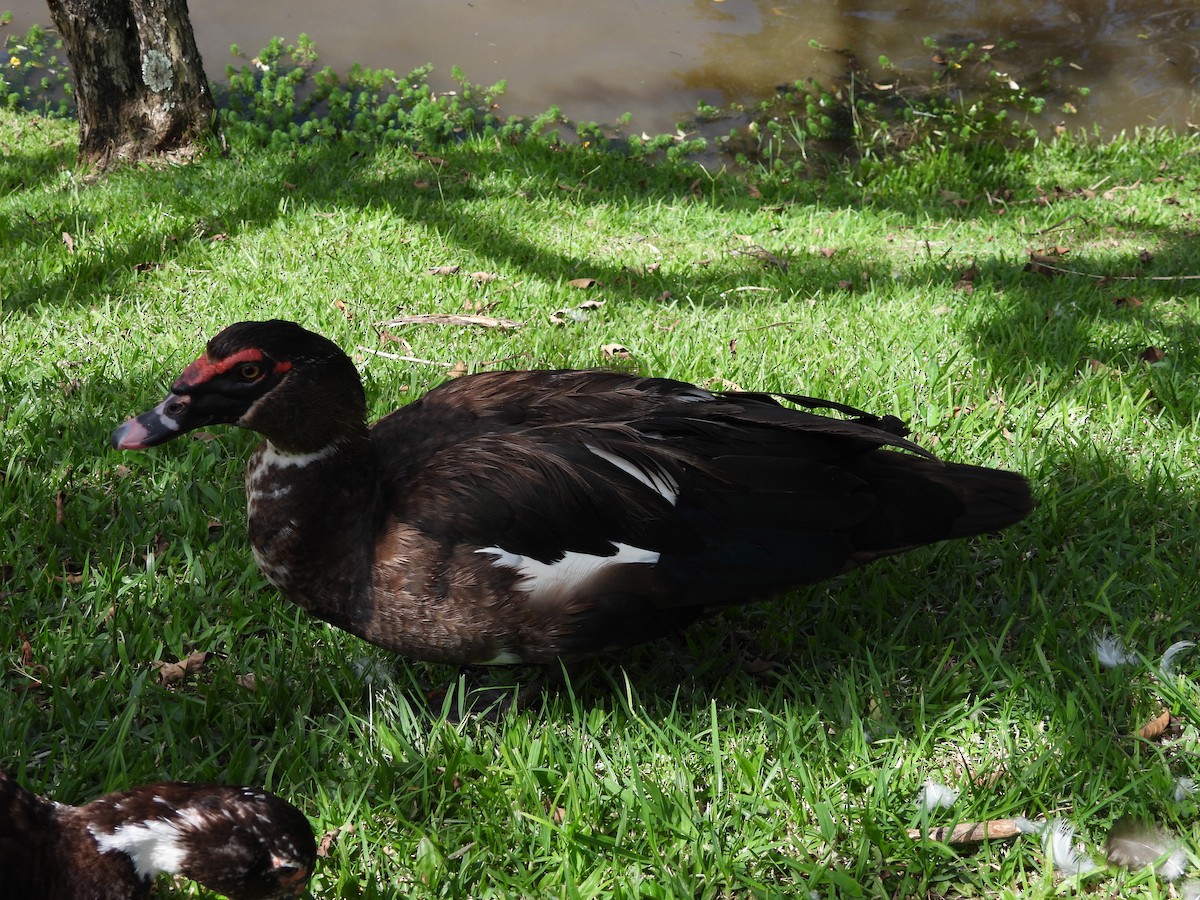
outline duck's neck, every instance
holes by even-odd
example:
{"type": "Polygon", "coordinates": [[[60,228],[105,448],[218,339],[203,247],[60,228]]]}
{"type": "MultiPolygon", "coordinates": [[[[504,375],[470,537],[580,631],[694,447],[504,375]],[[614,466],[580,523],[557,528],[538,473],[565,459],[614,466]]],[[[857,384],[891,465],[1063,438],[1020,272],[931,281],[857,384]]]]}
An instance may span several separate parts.
{"type": "Polygon", "coordinates": [[[369,581],[379,498],[374,449],[364,429],[363,435],[301,452],[288,452],[267,439],[258,449],[248,465],[246,482],[249,536],[255,559],[266,576],[287,598],[342,629],[361,634],[362,628],[358,620],[368,605],[369,581]]]}

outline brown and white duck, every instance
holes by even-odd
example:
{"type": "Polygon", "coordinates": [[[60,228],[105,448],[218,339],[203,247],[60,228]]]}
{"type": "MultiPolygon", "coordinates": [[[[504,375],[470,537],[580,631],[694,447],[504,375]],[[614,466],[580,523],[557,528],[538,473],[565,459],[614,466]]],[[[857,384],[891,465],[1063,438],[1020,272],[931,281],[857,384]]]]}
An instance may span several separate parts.
{"type": "Polygon", "coordinates": [[[235,900],[300,896],[306,889],[315,862],[316,848],[311,824],[299,810],[272,794],[244,787],[165,782],[112,793],[77,807],[50,801],[22,788],[8,775],[0,771],[0,898],[28,900],[137,900],[148,897],[155,876],[161,872],[179,873],[235,900]]]}
{"type": "Polygon", "coordinates": [[[636,644],[682,628],[713,608],[768,597],[921,545],[1000,529],[1025,517],[1032,505],[1028,482],[1016,473],[940,461],[902,437],[908,432],[897,418],[872,416],[837,403],[787,395],[797,405],[838,411],[849,419],[798,410],[762,393],[712,392],[683,382],[602,371],[497,371],[451,380],[367,428],[364,389],[352,361],[334,343],[289,321],[234,323],[209,341],[206,353],[186,368],[161,405],[125,422],[111,437],[116,449],[146,449],[200,427],[230,422],[266,437],[250,460],[246,479],[249,537],[255,559],[269,580],[289,599],[335,626],[409,657],[455,664],[538,662],[636,644]]]}

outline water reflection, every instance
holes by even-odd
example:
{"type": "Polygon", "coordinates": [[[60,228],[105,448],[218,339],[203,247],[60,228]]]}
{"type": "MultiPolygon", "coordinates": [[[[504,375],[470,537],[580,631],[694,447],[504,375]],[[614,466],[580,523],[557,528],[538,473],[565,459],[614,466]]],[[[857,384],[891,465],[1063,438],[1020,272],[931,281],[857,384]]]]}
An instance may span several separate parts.
{"type": "MultiPolygon", "coordinates": [[[[450,70],[457,64],[474,83],[509,82],[502,113],[535,114],[556,103],[575,120],[610,122],[629,111],[635,130],[664,131],[695,110],[697,101],[715,104],[750,101],[769,95],[776,85],[811,76],[828,83],[845,67],[842,56],[810,47],[811,40],[834,49],[849,48],[868,64],[884,54],[904,70],[927,72],[932,68],[922,39],[930,35],[942,43],[1018,41],[1018,51],[1002,54],[996,63],[1020,82],[1036,75],[1047,58],[1060,57],[1079,66],[1076,83],[1092,87],[1094,98],[1071,124],[1098,124],[1107,131],[1155,123],[1182,126],[1195,115],[1194,89],[1200,74],[1200,9],[1194,0],[1080,0],[987,2],[980,0],[794,0],[694,0],[686,5],[660,0],[593,0],[587,4],[545,0],[348,0],[334,5],[321,0],[195,0],[190,11],[210,78],[222,79],[231,42],[252,53],[277,34],[294,39],[302,30],[316,41],[323,62],[343,70],[353,62],[405,72],[425,63],[435,64],[434,87],[451,89],[450,70]]],[[[0,0],[15,12],[14,30],[50,21],[43,0],[0,0]]]]}

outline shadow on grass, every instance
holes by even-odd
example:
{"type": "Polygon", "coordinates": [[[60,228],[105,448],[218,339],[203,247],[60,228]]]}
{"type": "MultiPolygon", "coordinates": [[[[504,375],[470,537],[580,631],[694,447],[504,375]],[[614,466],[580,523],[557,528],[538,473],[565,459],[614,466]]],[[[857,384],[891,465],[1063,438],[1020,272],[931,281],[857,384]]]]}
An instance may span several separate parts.
{"type": "MultiPolygon", "coordinates": [[[[297,206],[379,210],[396,219],[435,228],[450,249],[459,248],[489,261],[511,278],[570,279],[585,274],[613,287],[616,299],[645,299],[622,265],[551,250],[516,233],[503,213],[488,209],[489,192],[511,188],[486,185],[488,169],[499,164],[511,172],[529,172],[529,191],[566,195],[582,213],[592,205],[624,202],[706,204],[718,210],[781,210],[793,205],[852,208],[863,202],[864,189],[834,178],[824,182],[798,181],[778,189],[778,196],[752,199],[742,181],[675,167],[649,167],[645,163],[575,147],[528,143],[487,152],[471,144],[442,147],[437,158],[388,148],[369,151],[330,141],[298,146],[283,165],[254,172],[255,157],[211,159],[194,166],[115,173],[109,180],[128,182],[147,205],[162,208],[170,225],[140,228],[123,237],[63,258],[58,272],[52,267],[13,287],[7,305],[18,310],[42,301],[88,305],[102,294],[128,286],[138,277],[138,269],[168,263],[193,243],[265,228],[297,206]]],[[[727,247],[716,247],[708,265],[690,267],[684,275],[654,279],[648,286],[688,294],[708,303],[747,302],[748,296],[728,294],[752,275],[759,278],[763,257],[730,254],[727,247]]],[[[776,279],[785,290],[800,293],[839,289],[839,282],[858,278],[864,267],[850,258],[830,261],[815,253],[773,249],[789,266],[776,279]]],[[[898,213],[901,225],[926,225],[932,201],[948,220],[978,216],[986,207],[981,201],[961,208],[901,189],[870,194],[871,208],[898,213]]],[[[45,243],[47,231],[74,221],[9,223],[12,236],[33,249],[45,243]]],[[[1034,188],[1016,168],[1002,176],[1016,194],[1034,195],[1034,188]]],[[[81,227],[104,212],[88,213],[86,201],[73,211],[81,227]]],[[[988,154],[962,176],[978,178],[975,168],[1001,165],[988,154]]],[[[1163,242],[1185,242],[1189,235],[1162,233],[1163,242]]]]}

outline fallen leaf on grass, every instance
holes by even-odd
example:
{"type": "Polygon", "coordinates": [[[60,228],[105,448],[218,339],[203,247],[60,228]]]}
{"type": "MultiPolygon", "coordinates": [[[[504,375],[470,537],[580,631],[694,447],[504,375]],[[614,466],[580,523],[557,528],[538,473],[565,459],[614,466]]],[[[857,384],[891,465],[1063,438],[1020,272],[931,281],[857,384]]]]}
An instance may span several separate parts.
{"type": "Polygon", "coordinates": [[[513,320],[482,315],[468,314],[450,314],[434,313],[432,314],[416,314],[397,317],[384,323],[385,327],[409,325],[471,326],[504,330],[509,330],[521,327],[522,323],[513,320]]]}
{"type": "Polygon", "coordinates": [[[1138,356],[1139,360],[1148,364],[1152,364],[1160,362],[1165,358],[1165,351],[1155,346],[1149,346],[1142,351],[1138,356]]]}
{"type": "Polygon", "coordinates": [[[1126,296],[1112,299],[1113,305],[1118,308],[1139,308],[1144,306],[1144,302],[1135,296],[1126,296]]]}
{"type": "Polygon", "coordinates": [[[1044,254],[1029,250],[1029,260],[1024,267],[1024,271],[1030,272],[1048,277],[1053,277],[1059,273],[1061,265],[1064,261],[1061,256],[1050,254],[1044,254]]]}
{"type": "Polygon", "coordinates": [[[568,282],[568,286],[578,289],[586,289],[594,287],[601,286],[601,282],[594,278],[588,277],[574,278],[568,282]]]}
{"type": "Polygon", "coordinates": [[[344,834],[350,834],[355,830],[355,826],[350,822],[335,829],[325,832],[318,843],[317,852],[317,856],[321,858],[327,858],[340,837],[344,834]]]}
{"type": "Polygon", "coordinates": [[[602,345],[601,350],[605,359],[618,359],[627,360],[632,358],[632,352],[626,347],[617,343],[611,343],[602,345]]]}
{"type": "Polygon", "coordinates": [[[439,167],[443,167],[449,165],[446,159],[434,156],[422,151],[414,151],[412,156],[416,159],[428,162],[432,165],[439,167]]]}
{"type": "Polygon", "coordinates": [[[75,243],[73,238],[68,232],[64,231],[61,236],[63,241],[69,252],[73,254],[75,251],[75,243]]]}
{"type": "Polygon", "coordinates": [[[153,662],[151,668],[158,673],[159,684],[170,685],[180,682],[189,674],[200,671],[212,654],[205,651],[195,651],[182,661],[175,663],[160,660],[153,662]]]}
{"type": "Polygon", "coordinates": [[[478,271],[476,272],[470,273],[470,277],[477,283],[481,284],[493,282],[500,277],[497,273],[482,271],[478,271]]]}
{"type": "Polygon", "coordinates": [[[337,299],[334,304],[337,309],[345,316],[347,320],[353,320],[353,315],[344,301],[337,299]]]}
{"type": "Polygon", "coordinates": [[[455,274],[460,271],[460,266],[455,264],[429,267],[428,273],[432,275],[450,275],[455,274]]]}
{"type": "Polygon", "coordinates": [[[235,680],[239,686],[255,694],[260,687],[267,688],[274,686],[274,680],[268,677],[258,678],[253,672],[237,675],[235,680]]]}
{"type": "Polygon", "coordinates": [[[1144,740],[1153,741],[1163,735],[1171,721],[1170,711],[1164,708],[1158,716],[1139,729],[1138,736],[1144,740]]]}
{"type": "Polygon", "coordinates": [[[452,368],[448,370],[447,376],[452,379],[462,377],[468,373],[468,367],[464,361],[458,361],[452,368]]]}
{"type": "Polygon", "coordinates": [[[596,300],[587,300],[575,307],[565,307],[550,314],[549,323],[556,325],[564,325],[568,321],[584,321],[591,312],[603,306],[606,301],[596,300]]]}

